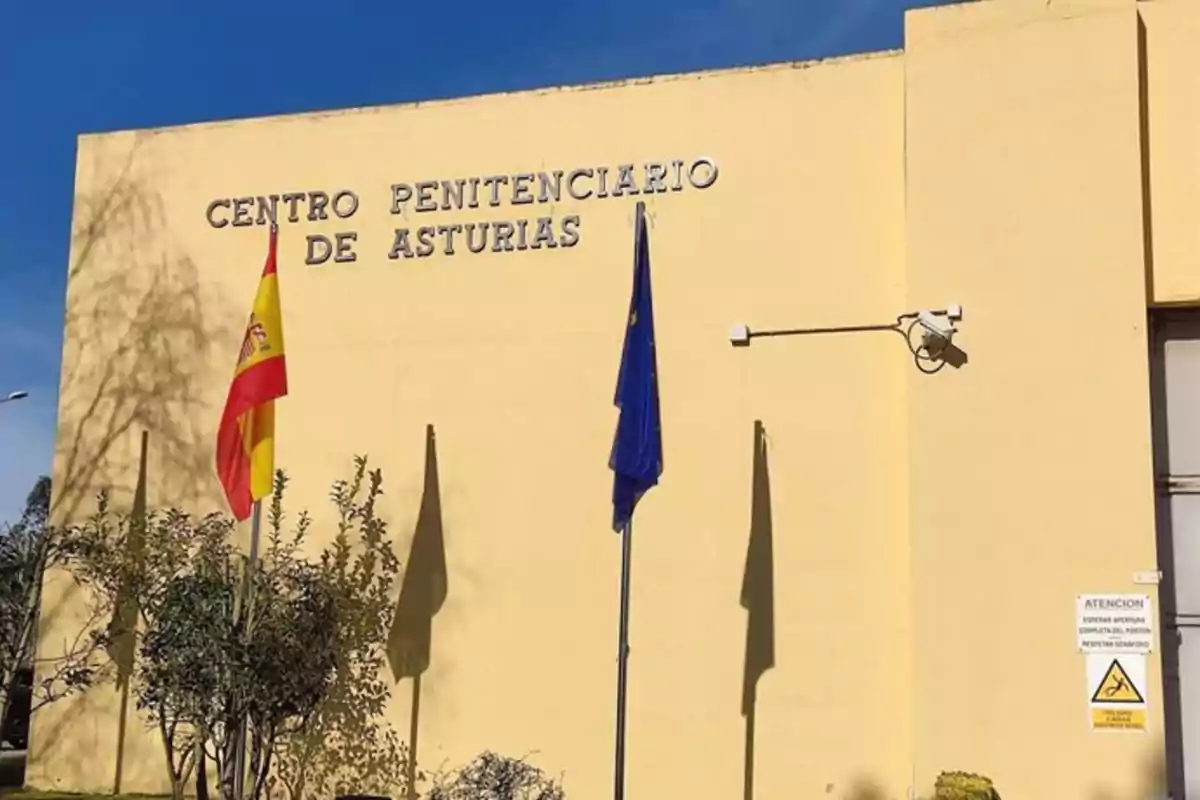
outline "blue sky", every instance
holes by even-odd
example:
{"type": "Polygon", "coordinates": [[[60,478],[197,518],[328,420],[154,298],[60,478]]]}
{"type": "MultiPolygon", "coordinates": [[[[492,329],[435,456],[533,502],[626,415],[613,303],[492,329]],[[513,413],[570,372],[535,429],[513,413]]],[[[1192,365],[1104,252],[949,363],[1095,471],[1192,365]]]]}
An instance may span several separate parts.
{"type": "Polygon", "coordinates": [[[30,398],[0,406],[0,522],[17,517],[37,476],[48,471],[53,448],[76,138],[78,133],[458,96],[671,72],[813,58],[902,46],[903,9],[936,0],[697,0],[530,0],[502,3],[468,0],[451,5],[355,0],[340,15],[325,0],[257,0],[233,5],[135,0],[95,3],[78,0],[9,3],[0,16],[0,187],[0,394],[26,388],[30,398]]]}

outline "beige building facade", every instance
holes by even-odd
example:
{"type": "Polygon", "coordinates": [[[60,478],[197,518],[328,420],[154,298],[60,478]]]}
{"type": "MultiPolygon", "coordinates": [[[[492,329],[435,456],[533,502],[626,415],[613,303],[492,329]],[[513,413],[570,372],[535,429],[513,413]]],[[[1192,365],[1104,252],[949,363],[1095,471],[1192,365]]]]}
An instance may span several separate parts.
{"type": "MultiPolygon", "coordinates": [[[[635,202],[649,213],[666,469],[638,509],[634,538],[627,780],[631,797],[842,797],[868,783],[897,798],[926,793],[940,770],[984,772],[1010,798],[1143,798],[1200,786],[1198,660],[1188,658],[1187,585],[1200,568],[1187,543],[1187,455],[1200,463],[1200,407],[1187,403],[1200,371],[1188,309],[1200,300],[1200,5],[1188,0],[994,0],[907,13],[904,50],[831,60],[399,106],[80,137],[55,476],[58,521],[83,519],[101,487],[128,503],[142,431],[149,431],[149,502],[207,511],[225,508],[212,467],[214,434],[275,213],[290,392],[278,405],[278,464],[292,476],[290,503],[331,524],[327,490],[362,452],[385,474],[384,511],[404,561],[422,497],[426,425],[435,425],[448,587],[421,687],[418,760],[427,768],[463,762],[483,749],[529,756],[581,800],[611,796],[619,538],[610,531],[612,396],[629,298],[635,202]],[[1148,596],[1154,621],[1149,651],[1121,657],[1142,701],[1127,731],[1095,729],[1097,681],[1078,639],[1077,598],[1095,595],[1148,596]],[[755,420],[764,423],[770,471],[772,666],[758,681],[752,715],[742,714],[748,614],[741,601],[751,524],[755,420]],[[759,331],[870,325],[961,304],[954,362],[933,371],[889,331],[754,338],[748,347],[730,346],[731,324],[759,331]]],[[[111,790],[117,754],[117,694],[104,686],[35,715],[28,783],[49,790],[111,790]]],[[[125,792],[164,789],[161,747],[130,707],[122,770],[125,792]]],[[[50,653],[78,623],[82,601],[66,576],[48,580],[41,649],[50,653]]],[[[405,680],[394,688],[389,720],[407,737],[413,693],[405,680]]]]}

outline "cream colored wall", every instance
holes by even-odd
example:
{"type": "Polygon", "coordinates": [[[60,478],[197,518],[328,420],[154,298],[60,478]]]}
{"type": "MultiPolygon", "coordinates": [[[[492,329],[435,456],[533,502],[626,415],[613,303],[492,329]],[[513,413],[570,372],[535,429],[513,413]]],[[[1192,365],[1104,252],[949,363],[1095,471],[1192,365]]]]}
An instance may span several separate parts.
{"type": "MultiPolygon", "coordinates": [[[[645,499],[637,516],[630,678],[630,793],[649,796],[731,797],[743,790],[744,727],[739,711],[746,617],[738,602],[748,534],[753,420],[763,419],[772,443],[778,665],[760,683],[755,783],[758,797],[816,794],[868,779],[901,793],[909,782],[909,619],[903,598],[907,584],[905,358],[890,335],[769,341],[736,351],[725,340],[730,322],[783,327],[890,320],[904,302],[903,61],[885,57],[405,107],[81,138],[78,189],[82,197],[104,193],[137,145],[123,180],[160,206],[152,223],[113,230],[72,283],[56,482],[62,518],[82,513],[93,490],[104,483],[133,487],[132,451],[143,423],[151,426],[155,501],[216,507],[207,466],[239,331],[263,260],[266,228],[210,229],[203,214],[211,198],[294,190],[353,188],[363,201],[353,223],[283,224],[280,263],[291,393],[279,406],[279,463],[294,475],[292,500],[328,517],[326,491],[355,453],[368,452],[387,477],[386,509],[404,553],[419,502],[424,424],[437,425],[450,579],[448,604],[435,620],[433,665],[423,681],[419,753],[430,768],[462,761],[484,748],[525,755],[564,777],[574,797],[602,797],[610,788],[619,539],[608,530],[613,387],[630,284],[633,199],[562,201],[554,215],[580,214],[581,240],[576,248],[392,262],[389,183],[677,157],[714,156],[722,171],[714,187],[649,197],[667,464],[662,484],[645,499]],[[132,305],[160,269],[169,287],[157,323],[195,294],[205,343],[173,330],[171,360],[152,342],[134,342],[128,359],[113,358],[121,322],[94,325],[88,312],[106,290],[132,305]],[[82,439],[109,469],[94,476],[69,465],[73,427],[98,392],[109,409],[131,382],[147,405],[111,437],[117,458],[102,457],[104,425],[85,426],[82,439]],[[357,229],[358,263],[304,267],[304,234],[357,229]],[[151,374],[167,366],[180,414],[155,416],[151,374]],[[101,286],[114,275],[128,276],[137,286],[101,286]]],[[[112,786],[115,698],[101,689],[38,715],[30,782],[49,788],[100,789],[112,786]]],[[[132,727],[123,789],[159,789],[160,755],[152,735],[132,727]]],[[[515,217],[521,208],[436,213],[436,223],[515,217]]],[[[407,732],[409,685],[397,687],[393,722],[407,732]]]]}
{"type": "Polygon", "coordinates": [[[1200,300],[1200,227],[1197,223],[1197,210],[1200,206],[1200,129],[1200,50],[1200,6],[1187,0],[1158,0],[1138,4],[1146,45],[1146,101],[1148,108],[1148,174],[1152,197],[1153,270],[1152,299],[1159,304],[1194,304],[1200,300]]]}
{"type": "Polygon", "coordinates": [[[1005,797],[1133,797],[1162,772],[1161,670],[1151,656],[1150,732],[1145,736],[1106,736],[1088,731],[1084,658],[1074,649],[1074,597],[1081,593],[1135,591],[1133,572],[1156,565],[1148,394],[1145,276],[1140,162],[1137,16],[1133,3],[1079,2],[1063,7],[1041,3],[981,4],[909,13],[906,27],[908,304],[962,303],[966,310],[961,343],[969,365],[929,378],[913,373],[908,382],[915,681],[916,772],[920,778],[945,768],[975,769],[994,777],[1005,797]]]}

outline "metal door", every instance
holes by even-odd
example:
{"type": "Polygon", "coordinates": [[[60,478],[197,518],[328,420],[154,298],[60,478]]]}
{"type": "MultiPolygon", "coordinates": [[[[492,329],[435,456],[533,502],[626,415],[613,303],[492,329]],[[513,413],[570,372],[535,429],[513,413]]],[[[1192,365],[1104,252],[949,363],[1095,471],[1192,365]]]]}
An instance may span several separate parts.
{"type": "Polygon", "coordinates": [[[1200,310],[1166,312],[1155,315],[1152,364],[1155,447],[1157,482],[1158,557],[1163,575],[1160,590],[1168,784],[1175,799],[1200,798],[1200,310]]]}

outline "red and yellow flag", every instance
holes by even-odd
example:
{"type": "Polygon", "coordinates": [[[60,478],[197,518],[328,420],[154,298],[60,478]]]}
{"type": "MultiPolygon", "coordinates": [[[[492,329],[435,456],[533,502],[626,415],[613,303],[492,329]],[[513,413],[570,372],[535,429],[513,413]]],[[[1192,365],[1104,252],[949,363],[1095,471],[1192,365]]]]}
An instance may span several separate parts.
{"type": "Polygon", "coordinates": [[[267,258],[241,347],[218,433],[216,456],[218,474],[234,516],[240,521],[249,517],[254,503],[272,493],[274,466],[274,400],[287,394],[287,376],[276,261],[276,229],[272,227],[267,258]]]}

